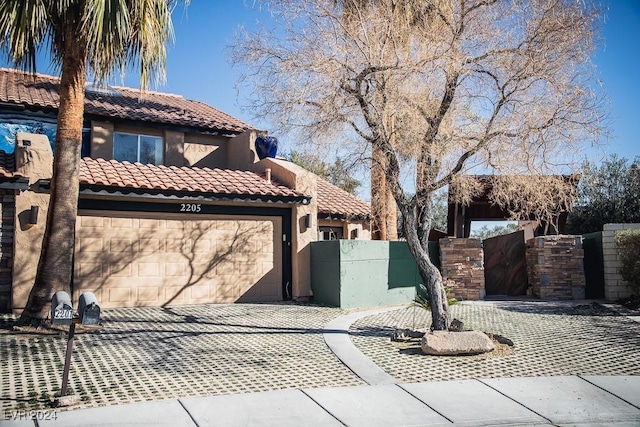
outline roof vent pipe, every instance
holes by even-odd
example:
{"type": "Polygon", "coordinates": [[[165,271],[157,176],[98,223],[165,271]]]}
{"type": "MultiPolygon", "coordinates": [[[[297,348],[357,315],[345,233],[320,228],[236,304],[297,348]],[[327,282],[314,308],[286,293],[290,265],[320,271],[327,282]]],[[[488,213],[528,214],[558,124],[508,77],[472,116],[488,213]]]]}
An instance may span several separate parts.
{"type": "Polygon", "coordinates": [[[266,181],[270,184],[271,182],[271,169],[269,168],[265,168],[265,177],[266,181]]]}

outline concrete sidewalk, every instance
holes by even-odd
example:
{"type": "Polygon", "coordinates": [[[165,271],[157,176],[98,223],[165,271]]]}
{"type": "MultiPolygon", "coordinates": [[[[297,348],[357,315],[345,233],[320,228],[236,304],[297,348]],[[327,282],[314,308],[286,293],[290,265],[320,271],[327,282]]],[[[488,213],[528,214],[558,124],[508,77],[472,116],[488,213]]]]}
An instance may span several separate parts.
{"type": "MultiPolygon", "coordinates": [[[[507,425],[602,426],[640,426],[640,376],[565,376],[561,377],[511,378],[368,386],[294,389],[265,392],[159,401],[59,412],[54,420],[39,420],[37,426],[131,426],[154,425],[179,426],[360,426],[456,425],[477,426],[507,425]]],[[[2,421],[3,426],[33,425],[34,421],[2,421]]]]}

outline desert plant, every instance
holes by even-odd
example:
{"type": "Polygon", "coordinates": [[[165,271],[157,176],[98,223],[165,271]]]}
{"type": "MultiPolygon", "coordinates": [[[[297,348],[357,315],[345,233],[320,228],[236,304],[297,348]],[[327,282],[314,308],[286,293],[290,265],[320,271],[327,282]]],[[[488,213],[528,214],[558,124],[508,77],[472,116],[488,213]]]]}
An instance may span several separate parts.
{"type": "MultiPolygon", "coordinates": [[[[424,309],[430,311],[431,307],[429,301],[427,288],[423,284],[419,284],[419,289],[412,303],[412,305],[423,308],[424,309]]],[[[450,296],[451,289],[446,287],[445,288],[445,292],[447,297],[447,301],[449,306],[457,304],[458,300],[450,296]]]]}
{"type": "Polygon", "coordinates": [[[640,230],[621,230],[615,233],[615,241],[621,262],[620,273],[622,277],[626,282],[634,295],[640,295],[640,230]]]}

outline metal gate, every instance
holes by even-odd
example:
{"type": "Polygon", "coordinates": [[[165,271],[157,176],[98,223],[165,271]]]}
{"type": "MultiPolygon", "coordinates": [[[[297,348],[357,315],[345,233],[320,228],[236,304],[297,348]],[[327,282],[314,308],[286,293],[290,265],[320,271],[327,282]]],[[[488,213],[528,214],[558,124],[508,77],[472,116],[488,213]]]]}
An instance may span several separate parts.
{"type": "Polygon", "coordinates": [[[511,296],[526,295],[528,284],[526,266],[526,247],[524,239],[524,231],[521,230],[507,235],[499,236],[483,240],[485,276],[485,289],[487,295],[506,295],[511,296]]]}
{"type": "Polygon", "coordinates": [[[583,235],[582,246],[584,253],[584,257],[583,261],[585,277],[585,297],[588,299],[603,299],[605,296],[603,251],[602,232],[596,232],[583,235]]]}

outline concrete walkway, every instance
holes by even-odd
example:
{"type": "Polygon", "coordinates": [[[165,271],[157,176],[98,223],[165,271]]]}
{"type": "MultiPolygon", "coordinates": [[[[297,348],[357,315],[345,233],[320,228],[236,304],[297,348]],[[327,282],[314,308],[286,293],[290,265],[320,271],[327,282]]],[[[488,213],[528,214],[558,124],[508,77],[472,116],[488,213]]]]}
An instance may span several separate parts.
{"type": "Polygon", "coordinates": [[[640,375],[567,375],[561,376],[470,379],[453,381],[402,382],[376,365],[355,346],[348,333],[353,324],[398,309],[394,308],[351,313],[328,321],[322,330],[325,343],[346,366],[368,385],[309,388],[294,388],[262,392],[199,397],[188,397],[65,411],[41,410],[34,413],[36,420],[25,420],[28,414],[17,411],[6,415],[14,420],[0,421],[0,426],[38,425],[91,426],[119,426],[156,425],[179,426],[344,426],[462,425],[469,426],[512,425],[599,426],[640,426],[640,375]]]}
{"type": "MultiPolygon", "coordinates": [[[[160,401],[60,412],[55,420],[41,420],[35,425],[48,426],[179,426],[380,426],[452,425],[479,426],[507,425],[602,426],[636,427],[640,425],[640,377],[589,377],[570,376],[564,377],[509,378],[387,385],[287,390],[160,401]]],[[[2,426],[34,425],[32,421],[3,421],[2,426]]]]}

